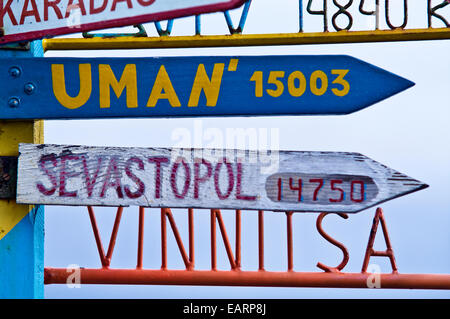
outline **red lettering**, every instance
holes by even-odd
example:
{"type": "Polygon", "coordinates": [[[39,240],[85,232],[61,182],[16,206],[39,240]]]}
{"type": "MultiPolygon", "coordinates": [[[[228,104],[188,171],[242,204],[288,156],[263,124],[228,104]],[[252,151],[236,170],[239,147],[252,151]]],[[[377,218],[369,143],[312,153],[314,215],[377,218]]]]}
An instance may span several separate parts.
{"type": "Polygon", "coordinates": [[[377,256],[388,257],[390,260],[393,272],[393,273],[397,273],[398,271],[393,250],[392,247],[389,236],[386,223],[384,217],[383,212],[381,208],[377,208],[370,233],[369,238],[368,244],[366,250],[362,268],[362,273],[366,273],[369,263],[371,256],[377,256]],[[378,226],[381,221],[382,230],[387,249],[384,251],[375,251],[373,248],[374,243],[377,232],[378,226]]]}
{"type": "Polygon", "coordinates": [[[224,158],[224,161],[226,165],[228,178],[228,186],[227,191],[225,195],[221,193],[219,180],[220,174],[220,170],[222,166],[223,162],[218,162],[215,169],[214,178],[214,183],[216,192],[218,197],[222,200],[227,199],[230,195],[233,189],[234,185],[234,176],[233,169],[231,163],[228,163],[226,158],[224,158]]]}
{"type": "Polygon", "coordinates": [[[86,12],[83,0],[78,0],[78,2],[77,4],[73,4],[73,1],[75,0],[69,0],[66,11],[65,18],[68,18],[73,10],[77,10],[78,9],[80,10],[82,15],[86,15],[86,12]]]}
{"type": "Polygon", "coordinates": [[[355,202],[359,203],[364,201],[365,197],[364,190],[364,182],[362,181],[352,181],[351,184],[351,192],[350,196],[352,201],[355,202]],[[355,184],[359,184],[360,186],[360,198],[355,198],[354,193],[355,184]]]}
{"type": "Polygon", "coordinates": [[[133,192],[132,193],[130,189],[127,184],[124,187],[125,194],[130,198],[138,198],[143,195],[143,194],[145,190],[145,186],[143,182],[131,172],[131,165],[134,163],[138,164],[139,171],[140,170],[144,170],[144,164],[142,160],[136,157],[131,157],[133,158],[128,159],[126,163],[125,170],[127,176],[134,182],[135,182],[138,187],[137,191],[133,192]]]}
{"type": "Polygon", "coordinates": [[[104,157],[98,157],[97,162],[97,167],[93,177],[91,178],[89,170],[87,166],[86,156],[82,156],[83,169],[85,176],[85,180],[88,193],[88,197],[92,196],[93,189],[96,183],[97,178],[100,170],[103,158],[104,157]]]}
{"type": "Polygon", "coordinates": [[[341,180],[331,180],[331,190],[335,191],[339,191],[340,195],[341,196],[337,199],[334,199],[330,198],[329,201],[332,202],[342,202],[344,199],[344,192],[342,188],[336,187],[336,184],[341,184],[344,182],[341,180]]]}
{"type": "Polygon", "coordinates": [[[46,155],[42,156],[39,162],[40,169],[47,175],[53,187],[49,189],[45,188],[45,187],[42,183],[38,182],[36,185],[38,190],[43,194],[47,196],[53,195],[55,192],[58,185],[57,180],[56,174],[55,174],[46,167],[46,162],[50,162],[52,163],[54,168],[58,167],[57,166],[57,161],[55,155],[51,154],[52,155],[46,155]]]}
{"type": "Polygon", "coordinates": [[[148,6],[154,3],[156,1],[154,0],[137,0],[140,5],[144,6],[148,6]]]}
{"type": "Polygon", "coordinates": [[[44,21],[48,21],[49,8],[51,7],[55,13],[58,19],[62,19],[63,17],[61,12],[58,6],[57,6],[60,2],[62,0],[56,0],[52,1],[48,0],[44,0],[44,21]]]}
{"type": "Polygon", "coordinates": [[[317,201],[318,193],[322,187],[324,182],[323,179],[310,179],[309,182],[313,183],[317,183],[319,184],[315,190],[314,193],[313,197],[313,201],[317,201]]]}
{"type": "Polygon", "coordinates": [[[283,196],[282,191],[283,182],[282,184],[282,178],[278,178],[277,187],[278,185],[278,201],[281,201],[283,196]]]}
{"type": "Polygon", "coordinates": [[[237,175],[236,194],[236,198],[241,200],[254,201],[256,200],[256,196],[250,195],[241,195],[241,189],[243,172],[242,169],[242,163],[237,162],[237,175]]]}
{"type": "Polygon", "coordinates": [[[202,159],[200,163],[197,158],[194,161],[194,198],[198,198],[199,196],[199,187],[200,183],[204,183],[205,182],[211,177],[212,173],[212,167],[211,163],[210,163],[204,159],[202,159]],[[207,173],[200,177],[200,166],[201,164],[206,166],[207,168],[207,173]]]}
{"type": "Polygon", "coordinates": [[[101,6],[95,9],[94,0],[90,0],[90,14],[96,14],[100,13],[104,11],[107,5],[108,1],[106,0],[104,0],[101,6]]]}
{"type": "Polygon", "coordinates": [[[294,191],[298,191],[298,202],[301,202],[302,200],[302,179],[299,178],[298,181],[298,186],[295,186],[293,183],[293,179],[291,178],[289,178],[289,185],[290,189],[294,191]]]}
{"type": "MultiPolygon", "coordinates": [[[[347,264],[349,259],[349,255],[348,251],[344,245],[333,238],[326,233],[324,231],[322,227],[322,219],[330,213],[321,213],[318,218],[316,224],[317,229],[321,236],[329,242],[337,247],[342,251],[343,255],[343,259],[340,264],[336,267],[332,267],[325,265],[320,262],[317,263],[317,267],[327,272],[338,272],[342,270],[347,264]]],[[[337,215],[347,220],[348,215],[344,213],[341,213],[337,215]]]]}
{"type": "Polygon", "coordinates": [[[126,1],[127,5],[129,9],[132,9],[132,4],[131,0],[113,0],[114,1],[111,8],[111,11],[115,11],[117,3],[119,2],[123,2],[126,1]]]}
{"type": "Polygon", "coordinates": [[[11,22],[13,25],[17,25],[17,21],[10,7],[13,1],[14,0],[9,0],[6,5],[7,6],[3,6],[4,0],[0,0],[0,27],[3,27],[4,25],[4,17],[7,13],[9,17],[11,22]]]}
{"type": "Polygon", "coordinates": [[[189,189],[190,181],[190,168],[188,164],[186,163],[184,158],[181,157],[177,159],[177,160],[172,167],[170,182],[171,182],[171,187],[175,197],[182,199],[185,197],[189,189]],[[177,173],[180,162],[183,166],[185,170],[185,180],[183,189],[182,193],[179,193],[177,187],[176,176],[177,178],[177,173]]]}
{"type": "Polygon", "coordinates": [[[161,196],[161,167],[162,163],[168,163],[170,159],[163,157],[152,157],[147,160],[151,163],[152,163],[156,164],[155,179],[155,198],[160,198],[161,196]]]}
{"type": "Polygon", "coordinates": [[[67,172],[66,169],[66,162],[68,161],[79,160],[79,156],[71,155],[63,155],[61,158],[60,178],[59,183],[59,196],[62,197],[74,197],[78,196],[76,191],[72,192],[66,191],[66,179],[77,176],[80,174],[76,172],[67,172]]]}
{"type": "Polygon", "coordinates": [[[103,185],[101,192],[100,197],[104,197],[107,190],[111,187],[115,189],[119,198],[123,198],[123,194],[122,189],[120,178],[120,173],[118,169],[116,159],[112,157],[108,166],[103,185]],[[111,179],[112,177],[113,181],[111,183],[111,179]]]}
{"type": "Polygon", "coordinates": [[[39,14],[39,13],[35,0],[29,0],[25,0],[23,7],[21,16],[20,20],[20,24],[24,24],[24,21],[26,17],[30,16],[34,16],[36,22],[41,22],[41,20],[39,14]],[[30,10],[28,10],[28,5],[30,1],[31,1],[32,9],[30,10]]]}

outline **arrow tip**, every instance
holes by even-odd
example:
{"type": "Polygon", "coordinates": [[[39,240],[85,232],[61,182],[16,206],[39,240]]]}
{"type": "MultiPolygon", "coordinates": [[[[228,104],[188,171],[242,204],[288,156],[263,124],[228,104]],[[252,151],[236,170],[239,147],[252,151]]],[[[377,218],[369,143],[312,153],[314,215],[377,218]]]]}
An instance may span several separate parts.
{"type": "Polygon", "coordinates": [[[413,82],[405,78],[401,77],[399,77],[403,80],[404,84],[404,90],[405,90],[414,86],[415,86],[415,82],[413,82]]]}
{"type": "Polygon", "coordinates": [[[381,68],[369,63],[350,56],[350,61],[354,62],[353,68],[360,71],[360,73],[355,72],[355,80],[352,82],[356,83],[353,99],[357,102],[359,100],[364,103],[355,103],[355,106],[348,114],[361,110],[367,107],[393,96],[414,86],[415,83],[403,77],[381,68]],[[362,76],[363,69],[366,75],[362,76]],[[359,93],[364,91],[364,94],[359,93]]]}

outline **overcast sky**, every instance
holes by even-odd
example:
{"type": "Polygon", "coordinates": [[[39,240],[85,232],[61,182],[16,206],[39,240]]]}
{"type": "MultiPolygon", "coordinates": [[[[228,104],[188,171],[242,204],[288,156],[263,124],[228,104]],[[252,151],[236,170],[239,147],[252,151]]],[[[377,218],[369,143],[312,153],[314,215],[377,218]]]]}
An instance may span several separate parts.
{"type": "MultiPolygon", "coordinates": [[[[46,57],[114,57],[274,55],[343,54],[355,57],[415,82],[415,86],[368,108],[348,116],[328,116],[179,119],[144,119],[45,121],[45,143],[105,146],[165,147],[179,146],[173,132],[188,131],[192,133],[201,125],[203,134],[211,128],[225,133],[226,129],[252,128],[273,133],[268,137],[279,141],[280,150],[317,151],[348,151],[361,153],[383,164],[430,185],[428,189],[382,204],[398,267],[400,273],[450,273],[450,267],[450,198],[449,140],[450,134],[450,67],[448,56],[450,40],[411,42],[296,46],[198,49],[46,52],[46,57]]],[[[449,298],[449,291],[358,289],[160,286],[108,286],[86,285],[71,289],[64,285],[50,285],[45,288],[45,298],[390,298],[449,298]]],[[[66,267],[71,264],[94,268],[101,267],[86,207],[45,207],[45,266],[50,267],[66,267]]],[[[315,228],[316,214],[296,213],[294,217],[294,271],[322,271],[315,266],[319,261],[331,266],[339,264],[342,257],[341,251],[323,239],[315,228]]],[[[345,219],[330,215],[324,221],[324,230],[348,247],[350,258],[344,272],[360,272],[375,210],[371,208],[345,219]]],[[[298,2],[291,0],[254,0],[248,17],[245,33],[297,32],[298,28],[298,2]]],[[[283,214],[266,212],[265,262],[267,270],[286,271],[286,219],[283,214]]],[[[125,208],[111,268],[135,268],[137,242],[138,207],[125,208]]],[[[144,268],[158,269],[160,265],[160,215],[158,209],[147,209],[144,268]]],[[[244,270],[257,270],[257,216],[255,212],[243,211],[242,260],[244,270]]],[[[196,269],[209,269],[209,213],[199,210],[196,216],[196,269]]],[[[96,208],[97,218],[104,245],[108,243],[115,215],[114,208],[96,208]]],[[[222,14],[210,14],[201,21],[204,34],[227,34],[227,28],[222,14]]],[[[409,28],[426,28],[426,1],[413,1],[418,7],[410,6],[409,28]]],[[[184,268],[175,241],[169,231],[169,267],[175,269],[184,268]]],[[[175,20],[173,35],[193,34],[193,18],[175,20]]],[[[187,214],[182,210],[176,210],[174,215],[183,238],[187,239],[187,214]]],[[[353,13],[356,28],[374,28],[374,18],[353,13]]],[[[225,211],[224,216],[230,241],[234,245],[234,213],[225,211]]],[[[218,237],[218,268],[226,270],[229,266],[223,246],[218,237]]],[[[308,17],[305,21],[305,31],[320,31],[320,17],[308,17]]],[[[379,266],[382,272],[392,272],[387,258],[373,257],[370,262],[379,266]]],[[[380,230],[374,248],[383,251],[386,247],[380,230]]],[[[149,23],[146,28],[150,35],[155,35],[154,26],[149,23]]],[[[402,10],[397,0],[391,11],[402,10]]],[[[394,15],[393,21],[400,25],[402,18],[394,15]]],[[[205,146],[213,142],[203,135],[205,146]]],[[[444,15],[450,18],[450,9],[444,15]]],[[[352,7],[357,10],[357,0],[352,7]]],[[[238,13],[232,14],[237,21],[238,13]]]]}

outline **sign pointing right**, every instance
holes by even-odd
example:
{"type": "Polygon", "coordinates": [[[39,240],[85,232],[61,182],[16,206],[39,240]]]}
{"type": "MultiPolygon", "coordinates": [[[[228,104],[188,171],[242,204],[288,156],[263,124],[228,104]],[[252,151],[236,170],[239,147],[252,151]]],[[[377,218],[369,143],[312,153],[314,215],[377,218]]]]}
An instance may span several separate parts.
{"type": "Polygon", "coordinates": [[[428,185],[400,173],[358,153],[281,151],[272,153],[236,150],[100,147],[80,146],[20,144],[19,151],[17,202],[31,204],[111,206],[139,206],[152,207],[233,209],[314,212],[334,212],[355,213],[381,203],[428,187],[428,185]]]}
{"type": "Polygon", "coordinates": [[[353,57],[336,55],[321,55],[317,56],[234,56],[194,57],[128,58],[80,58],[0,59],[0,81],[3,85],[0,95],[0,119],[79,119],[102,118],[176,117],[261,116],[299,115],[342,115],[356,112],[413,86],[413,82],[353,57]]]}

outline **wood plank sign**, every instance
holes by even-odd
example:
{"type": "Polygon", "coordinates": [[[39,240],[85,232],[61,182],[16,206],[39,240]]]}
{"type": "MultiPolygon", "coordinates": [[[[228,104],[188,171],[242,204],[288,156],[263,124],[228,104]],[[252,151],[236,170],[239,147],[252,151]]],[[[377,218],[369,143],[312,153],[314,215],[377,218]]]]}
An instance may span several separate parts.
{"type": "Polygon", "coordinates": [[[426,188],[427,185],[389,168],[358,153],[281,151],[270,154],[254,151],[232,150],[104,147],[20,144],[19,152],[17,202],[33,204],[120,206],[132,205],[150,207],[238,209],[310,212],[339,212],[354,213],[392,199],[426,188]]]}
{"type": "Polygon", "coordinates": [[[226,10],[238,7],[243,4],[246,0],[76,0],[43,1],[39,0],[1,0],[0,5],[0,27],[4,31],[0,39],[0,43],[28,40],[79,32],[138,24],[200,14],[226,10]]]}
{"type": "Polygon", "coordinates": [[[355,112],[415,85],[410,81],[350,56],[337,55],[319,56],[275,56],[201,57],[129,58],[54,58],[0,59],[0,80],[3,85],[0,95],[0,119],[67,119],[100,118],[227,116],[286,115],[335,115],[355,112]]]}

